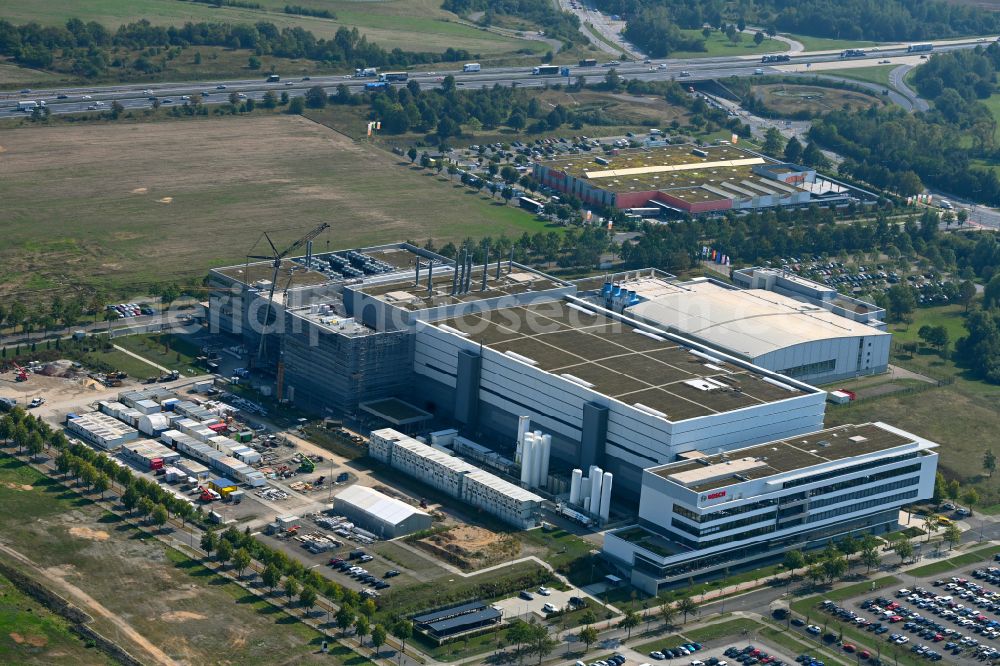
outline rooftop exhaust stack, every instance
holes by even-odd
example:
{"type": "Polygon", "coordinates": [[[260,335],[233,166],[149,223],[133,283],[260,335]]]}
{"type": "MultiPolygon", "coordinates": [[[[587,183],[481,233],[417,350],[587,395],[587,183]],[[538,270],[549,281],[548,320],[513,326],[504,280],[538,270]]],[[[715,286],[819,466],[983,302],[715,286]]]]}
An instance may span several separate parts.
{"type": "Polygon", "coordinates": [[[471,284],[473,261],[473,256],[471,251],[468,251],[466,260],[465,277],[462,293],[468,293],[471,288],[471,284]]]}
{"type": "Polygon", "coordinates": [[[488,243],[485,248],[484,255],[483,272],[482,279],[482,283],[480,291],[483,292],[485,291],[487,286],[488,270],[488,263],[489,261],[490,247],[488,243]]]}
{"type": "Polygon", "coordinates": [[[415,277],[414,286],[419,286],[420,282],[420,273],[421,263],[419,257],[416,262],[415,271],[415,277]]]}
{"type": "Polygon", "coordinates": [[[497,257],[496,274],[495,279],[499,282],[501,275],[502,251],[498,246],[497,251],[497,257]]]}
{"type": "Polygon", "coordinates": [[[429,261],[427,280],[427,293],[429,297],[432,293],[432,283],[434,262],[433,259],[429,261]]]}
{"type": "Polygon", "coordinates": [[[450,292],[453,297],[456,294],[457,290],[459,270],[458,258],[456,255],[456,259],[453,264],[453,278],[451,292],[450,292]]]}
{"type": "Polygon", "coordinates": [[[313,253],[313,240],[308,240],[306,246],[306,256],[305,265],[307,269],[311,268],[312,259],[313,253]]]}

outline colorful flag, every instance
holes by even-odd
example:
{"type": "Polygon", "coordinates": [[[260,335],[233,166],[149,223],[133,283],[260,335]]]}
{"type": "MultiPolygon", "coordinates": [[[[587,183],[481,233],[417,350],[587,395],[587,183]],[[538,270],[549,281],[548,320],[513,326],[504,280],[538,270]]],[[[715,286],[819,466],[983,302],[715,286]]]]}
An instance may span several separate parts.
{"type": "Polygon", "coordinates": [[[738,143],[739,138],[737,134],[736,133],[732,133],[731,137],[731,141],[734,145],[738,143]]]}

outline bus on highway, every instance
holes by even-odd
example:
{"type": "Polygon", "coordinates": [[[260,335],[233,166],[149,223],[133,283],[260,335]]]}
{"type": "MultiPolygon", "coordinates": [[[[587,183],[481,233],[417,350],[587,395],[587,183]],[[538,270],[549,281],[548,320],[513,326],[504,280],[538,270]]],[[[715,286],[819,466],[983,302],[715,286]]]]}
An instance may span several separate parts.
{"type": "Polygon", "coordinates": [[[408,80],[408,72],[386,72],[379,75],[379,81],[383,82],[404,81],[408,80]]]}
{"type": "Polygon", "coordinates": [[[560,73],[560,67],[557,65],[540,65],[542,66],[537,66],[532,69],[532,75],[556,75],[560,73]]]}
{"type": "Polygon", "coordinates": [[[481,65],[478,63],[467,63],[463,65],[463,73],[477,72],[481,72],[481,65]]]}
{"type": "Polygon", "coordinates": [[[907,48],[907,52],[925,52],[932,51],[935,45],[928,43],[924,44],[920,44],[910,45],[907,48]]]}
{"type": "Polygon", "coordinates": [[[518,200],[519,205],[524,209],[534,213],[539,214],[544,210],[544,204],[524,196],[520,196],[518,200]]]}

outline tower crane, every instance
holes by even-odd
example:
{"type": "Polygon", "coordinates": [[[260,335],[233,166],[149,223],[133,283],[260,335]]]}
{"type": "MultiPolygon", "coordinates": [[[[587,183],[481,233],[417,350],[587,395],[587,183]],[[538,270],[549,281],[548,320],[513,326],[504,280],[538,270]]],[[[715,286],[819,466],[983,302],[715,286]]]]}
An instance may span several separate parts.
{"type": "Polygon", "coordinates": [[[331,226],[324,222],[294,242],[280,253],[265,231],[264,236],[274,253],[269,256],[262,256],[248,255],[246,260],[255,259],[273,261],[273,272],[268,299],[268,309],[265,316],[264,329],[261,334],[257,355],[258,362],[263,356],[266,337],[266,329],[270,324],[271,314],[274,310],[273,299],[281,265],[284,258],[318,236],[331,226]]]}

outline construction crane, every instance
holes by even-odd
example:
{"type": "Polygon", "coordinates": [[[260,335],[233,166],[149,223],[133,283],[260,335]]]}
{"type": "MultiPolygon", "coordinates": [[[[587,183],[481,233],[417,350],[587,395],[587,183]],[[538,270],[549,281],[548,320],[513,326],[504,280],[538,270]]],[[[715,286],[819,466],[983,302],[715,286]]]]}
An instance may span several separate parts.
{"type": "MultiPolygon", "coordinates": [[[[265,231],[264,235],[274,254],[270,256],[262,256],[248,255],[247,260],[254,259],[273,261],[273,272],[268,299],[268,309],[265,316],[264,327],[270,325],[271,312],[274,312],[273,299],[283,258],[290,254],[315,238],[331,226],[326,223],[322,223],[305,235],[294,242],[280,253],[265,231]]],[[[257,355],[258,360],[262,359],[265,345],[266,333],[262,329],[257,355]]]]}
{"type": "Polygon", "coordinates": [[[28,371],[24,368],[15,362],[13,362],[16,372],[15,380],[18,382],[23,382],[28,380],[28,371]]]}

